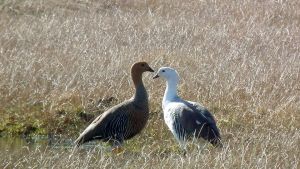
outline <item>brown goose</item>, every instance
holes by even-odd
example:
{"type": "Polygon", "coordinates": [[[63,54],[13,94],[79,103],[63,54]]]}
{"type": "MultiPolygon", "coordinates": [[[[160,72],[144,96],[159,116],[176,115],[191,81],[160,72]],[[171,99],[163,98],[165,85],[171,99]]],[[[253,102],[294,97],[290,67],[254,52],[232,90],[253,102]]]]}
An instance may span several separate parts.
{"type": "Polygon", "coordinates": [[[75,143],[78,146],[86,142],[93,140],[98,140],[109,141],[113,147],[118,147],[122,145],[123,141],[129,139],[133,137],[140,132],[145,126],[147,122],[149,116],[148,95],[143,83],[142,78],[142,74],[147,71],[154,72],[154,70],[145,62],[136,62],[131,68],[131,75],[135,88],[135,92],[134,96],[130,99],[123,102],[109,109],[95,119],[80,135],[76,140],[75,143]]]}

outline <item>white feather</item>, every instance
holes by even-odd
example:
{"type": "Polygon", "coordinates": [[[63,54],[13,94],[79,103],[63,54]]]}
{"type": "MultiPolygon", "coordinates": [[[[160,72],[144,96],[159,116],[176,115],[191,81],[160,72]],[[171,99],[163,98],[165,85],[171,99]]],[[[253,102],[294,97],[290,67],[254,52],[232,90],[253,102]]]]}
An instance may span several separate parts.
{"type": "MultiPolygon", "coordinates": [[[[182,100],[177,94],[177,85],[179,81],[179,77],[178,73],[174,69],[167,67],[163,67],[159,69],[157,74],[159,77],[163,77],[166,81],[167,85],[164,95],[162,103],[162,106],[164,115],[164,119],[166,124],[182,147],[185,148],[185,145],[183,137],[179,137],[175,130],[175,118],[180,113],[184,110],[189,110],[193,111],[193,109],[195,113],[199,113],[203,118],[207,120],[207,116],[206,118],[201,112],[206,110],[203,106],[195,102],[182,100]]],[[[193,122],[193,119],[191,119],[190,123],[195,123],[201,126],[201,122],[197,120],[193,122]]]]}

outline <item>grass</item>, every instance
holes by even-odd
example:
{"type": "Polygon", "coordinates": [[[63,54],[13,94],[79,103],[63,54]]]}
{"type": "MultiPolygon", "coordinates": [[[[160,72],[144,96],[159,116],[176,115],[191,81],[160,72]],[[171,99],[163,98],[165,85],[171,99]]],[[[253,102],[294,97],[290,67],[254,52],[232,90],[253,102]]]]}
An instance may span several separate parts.
{"type": "Polygon", "coordinates": [[[162,66],[170,66],[176,68],[181,76],[179,92],[183,98],[199,102],[208,108],[217,119],[225,145],[223,149],[215,149],[207,145],[202,146],[204,142],[190,145],[190,151],[186,157],[179,154],[177,144],[164,124],[160,105],[165,87],[163,80],[151,80],[151,73],[146,73],[144,79],[150,98],[151,118],[143,133],[126,143],[126,151],[124,155],[116,156],[96,147],[74,154],[67,148],[56,149],[46,148],[23,149],[4,156],[2,151],[1,160],[3,166],[22,168],[27,167],[82,168],[86,167],[97,168],[167,168],[299,168],[300,144],[300,27],[300,4],[297,0],[283,1],[266,1],[248,0],[236,1],[224,0],[216,1],[208,0],[204,1],[154,0],[139,1],[135,0],[118,1],[66,0],[61,1],[55,0],[0,0],[0,7],[0,131],[2,135],[19,136],[42,135],[53,134],[74,139],[94,117],[113,105],[131,97],[134,92],[129,72],[131,64],[144,59],[156,70],[162,66]]]}

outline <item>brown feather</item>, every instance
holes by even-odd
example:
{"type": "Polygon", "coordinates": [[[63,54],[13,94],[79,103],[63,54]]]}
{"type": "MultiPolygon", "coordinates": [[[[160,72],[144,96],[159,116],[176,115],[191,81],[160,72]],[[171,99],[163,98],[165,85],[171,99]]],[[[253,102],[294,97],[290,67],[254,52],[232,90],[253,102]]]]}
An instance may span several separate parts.
{"type": "Polygon", "coordinates": [[[131,74],[136,91],[134,97],[119,104],[113,107],[106,111],[95,119],[80,135],[76,140],[75,143],[78,146],[86,142],[99,139],[105,141],[115,140],[121,143],[125,140],[133,137],[137,134],[140,133],[145,126],[148,120],[149,116],[148,96],[142,80],[142,73],[146,71],[154,71],[144,62],[138,62],[133,65],[131,69],[131,74]]]}

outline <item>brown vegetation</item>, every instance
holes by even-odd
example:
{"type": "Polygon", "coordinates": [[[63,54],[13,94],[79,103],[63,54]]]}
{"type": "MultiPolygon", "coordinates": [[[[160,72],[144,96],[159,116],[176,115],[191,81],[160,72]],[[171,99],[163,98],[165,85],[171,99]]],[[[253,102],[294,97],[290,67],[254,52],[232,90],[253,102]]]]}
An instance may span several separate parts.
{"type": "Polygon", "coordinates": [[[2,152],[1,159],[3,165],[20,167],[25,166],[65,168],[77,167],[144,168],[299,168],[300,122],[300,4],[297,0],[283,1],[275,1],[243,0],[239,1],[225,0],[182,1],[178,0],[120,0],[116,1],[76,0],[0,0],[0,131],[4,134],[14,135],[43,134],[53,133],[75,138],[84,128],[90,119],[102,112],[112,105],[130,97],[133,93],[132,82],[129,75],[130,64],[143,59],[156,69],[162,66],[170,66],[176,68],[181,76],[180,94],[183,98],[200,102],[214,114],[218,122],[225,146],[221,151],[208,146],[195,147],[191,144],[189,156],[181,156],[177,151],[177,145],[164,124],[160,105],[165,86],[162,81],[153,81],[149,73],[144,79],[150,98],[151,119],[142,134],[127,142],[125,156],[112,156],[96,149],[80,154],[74,154],[69,158],[70,151],[38,150],[12,155],[4,159],[2,152]],[[18,164],[14,162],[15,155],[19,158],[18,164]]]}

